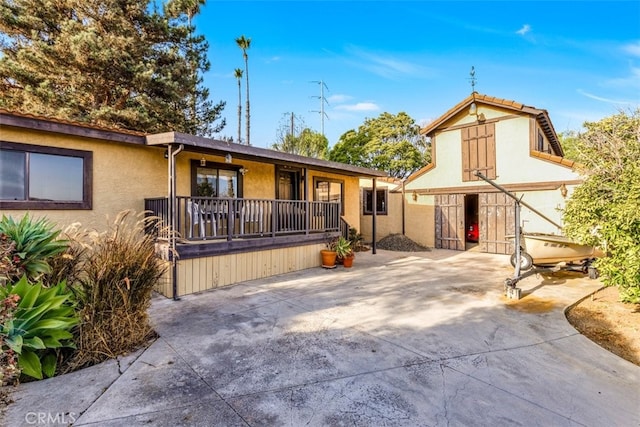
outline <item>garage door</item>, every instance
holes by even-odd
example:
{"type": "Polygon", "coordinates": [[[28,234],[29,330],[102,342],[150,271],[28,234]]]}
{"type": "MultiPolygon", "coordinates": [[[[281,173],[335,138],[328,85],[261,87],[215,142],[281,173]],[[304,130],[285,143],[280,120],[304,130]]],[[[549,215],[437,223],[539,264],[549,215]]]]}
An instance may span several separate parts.
{"type": "Polygon", "coordinates": [[[465,222],[464,213],[464,194],[454,194],[450,195],[435,195],[435,244],[436,248],[450,249],[455,250],[465,250],[464,233],[464,226],[465,222]]]}
{"type": "Polygon", "coordinates": [[[505,194],[501,193],[479,193],[479,229],[480,233],[479,240],[480,248],[482,252],[502,254],[512,254],[514,249],[512,240],[505,238],[509,235],[514,235],[515,231],[515,214],[514,201],[505,194]]]}

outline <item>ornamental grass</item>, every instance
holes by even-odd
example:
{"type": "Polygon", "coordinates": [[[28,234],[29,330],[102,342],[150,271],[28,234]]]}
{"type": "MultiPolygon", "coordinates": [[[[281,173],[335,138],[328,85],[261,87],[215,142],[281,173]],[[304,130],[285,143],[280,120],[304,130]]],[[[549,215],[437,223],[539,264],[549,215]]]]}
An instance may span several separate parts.
{"type": "Polygon", "coordinates": [[[151,223],[157,222],[157,218],[144,216],[145,212],[137,214],[130,210],[119,213],[107,231],[102,233],[76,234],[82,241],[72,239],[70,257],[76,259],[76,266],[71,268],[62,260],[55,266],[60,266],[69,274],[74,275],[79,308],[80,323],[78,327],[76,340],[77,350],[67,363],[66,371],[71,371],[128,353],[144,345],[155,336],[146,312],[150,305],[153,289],[165,271],[165,263],[155,254],[154,237],[143,232],[151,223]]]}

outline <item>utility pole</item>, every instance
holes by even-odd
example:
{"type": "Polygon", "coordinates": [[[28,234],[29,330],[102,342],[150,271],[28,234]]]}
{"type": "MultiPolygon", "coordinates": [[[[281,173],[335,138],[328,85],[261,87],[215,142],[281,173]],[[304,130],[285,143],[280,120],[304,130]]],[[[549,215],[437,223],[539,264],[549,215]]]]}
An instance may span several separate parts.
{"type": "Polygon", "coordinates": [[[328,120],[328,117],[323,109],[326,102],[328,106],[328,102],[324,95],[324,89],[329,90],[327,86],[321,79],[320,81],[312,81],[309,83],[315,83],[319,84],[320,88],[320,96],[312,96],[312,98],[316,98],[320,99],[320,111],[315,110],[311,110],[311,112],[315,112],[321,114],[321,133],[324,137],[324,119],[326,116],[328,120]]]}
{"type": "Polygon", "coordinates": [[[295,136],[294,133],[294,120],[295,116],[293,112],[291,113],[290,126],[290,134],[292,138],[295,136]]]}

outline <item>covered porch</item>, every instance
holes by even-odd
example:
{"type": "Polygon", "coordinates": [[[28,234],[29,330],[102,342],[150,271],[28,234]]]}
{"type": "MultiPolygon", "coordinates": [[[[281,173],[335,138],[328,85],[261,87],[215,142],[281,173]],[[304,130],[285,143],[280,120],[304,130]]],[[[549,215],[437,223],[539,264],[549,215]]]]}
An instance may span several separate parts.
{"type": "Polygon", "coordinates": [[[168,194],[143,199],[145,210],[161,219],[163,226],[148,231],[156,234],[163,254],[171,265],[170,276],[160,291],[166,296],[174,297],[239,282],[321,265],[319,252],[331,238],[340,235],[347,236],[351,227],[359,230],[360,199],[359,194],[359,178],[364,177],[374,178],[386,176],[385,172],[260,148],[171,132],[147,137],[147,144],[164,147],[168,170],[167,178],[168,194]]]}

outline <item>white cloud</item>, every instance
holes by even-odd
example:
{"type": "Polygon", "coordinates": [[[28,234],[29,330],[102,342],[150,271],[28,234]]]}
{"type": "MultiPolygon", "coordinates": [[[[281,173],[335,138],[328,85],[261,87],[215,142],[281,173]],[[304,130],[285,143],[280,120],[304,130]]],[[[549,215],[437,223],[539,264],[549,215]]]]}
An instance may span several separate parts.
{"type": "Polygon", "coordinates": [[[635,43],[631,43],[623,46],[623,51],[630,55],[640,57],[640,41],[636,41],[635,43]]]}
{"type": "Polygon", "coordinates": [[[336,94],[328,97],[327,100],[330,103],[336,104],[339,103],[343,103],[352,99],[353,99],[353,97],[348,95],[340,94],[336,94]]]}
{"type": "Polygon", "coordinates": [[[524,24],[522,28],[517,31],[516,30],[516,34],[523,36],[524,36],[530,32],[531,30],[531,26],[528,24],[524,24]]]}
{"type": "Polygon", "coordinates": [[[433,74],[431,71],[420,65],[407,61],[401,60],[389,55],[384,55],[368,52],[356,46],[348,46],[345,50],[357,58],[349,61],[354,65],[385,78],[397,78],[408,75],[419,76],[425,76],[433,74]]]}
{"type": "Polygon", "coordinates": [[[579,88],[577,92],[586,97],[595,100],[612,104],[622,105],[626,105],[631,103],[632,102],[622,100],[618,100],[610,99],[591,94],[579,88]]]}
{"type": "Polygon", "coordinates": [[[337,110],[352,111],[362,112],[363,111],[377,111],[381,108],[376,104],[372,102],[360,102],[355,104],[350,104],[340,105],[334,108],[337,110]]]}

